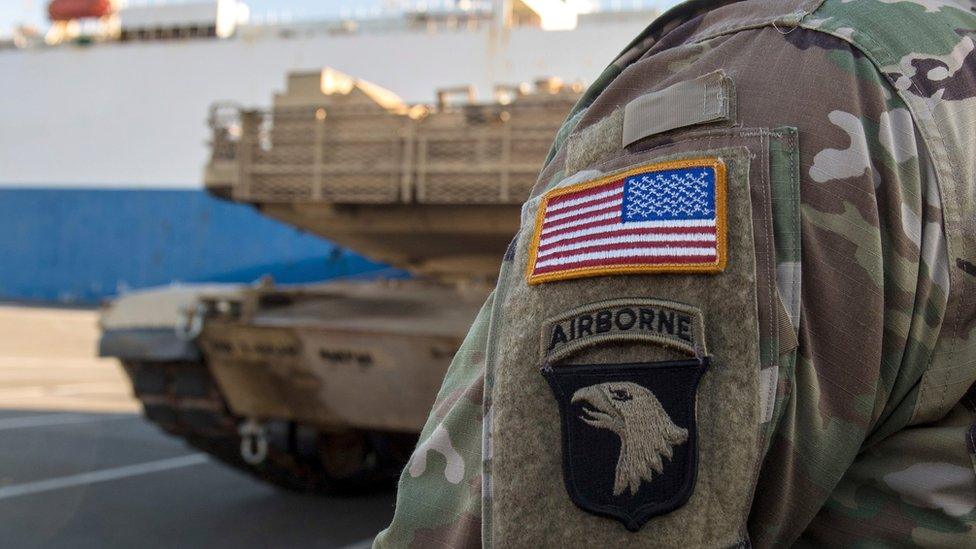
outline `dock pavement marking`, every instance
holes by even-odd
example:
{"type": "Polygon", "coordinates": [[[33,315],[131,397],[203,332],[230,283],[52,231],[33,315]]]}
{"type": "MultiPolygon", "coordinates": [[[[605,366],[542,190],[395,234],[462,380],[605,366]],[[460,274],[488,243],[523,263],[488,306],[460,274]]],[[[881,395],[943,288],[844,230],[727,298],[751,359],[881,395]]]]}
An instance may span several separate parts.
{"type": "Polygon", "coordinates": [[[88,414],[66,413],[35,415],[0,419],[0,431],[6,430],[36,427],[68,425],[100,422],[127,419],[136,419],[140,416],[132,415],[108,415],[88,414]]]}
{"type": "Polygon", "coordinates": [[[106,392],[112,392],[123,385],[113,382],[83,382],[80,383],[26,386],[0,390],[0,399],[27,399],[51,396],[76,396],[106,392]]]}
{"type": "Polygon", "coordinates": [[[208,463],[209,460],[205,454],[198,453],[178,457],[108,469],[55,478],[0,487],[0,500],[74,487],[126,478],[208,463]]]}
{"type": "Polygon", "coordinates": [[[340,549],[368,549],[372,547],[373,543],[373,538],[369,538],[343,547],[340,549]]]}

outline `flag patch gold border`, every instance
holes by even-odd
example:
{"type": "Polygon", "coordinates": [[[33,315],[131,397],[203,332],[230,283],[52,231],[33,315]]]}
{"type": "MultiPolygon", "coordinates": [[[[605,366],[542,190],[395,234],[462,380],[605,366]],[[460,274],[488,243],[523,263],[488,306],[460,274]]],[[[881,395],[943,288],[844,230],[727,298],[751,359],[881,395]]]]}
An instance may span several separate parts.
{"type": "Polygon", "coordinates": [[[536,216],[533,235],[529,247],[529,254],[526,270],[527,283],[531,285],[554,281],[600,276],[635,274],[717,274],[724,271],[728,263],[727,221],[728,174],[725,162],[720,157],[701,157],[680,160],[646,163],[595,179],[549,191],[542,197],[536,216]],[[621,181],[633,175],[691,168],[712,168],[715,176],[715,260],[701,263],[655,263],[635,261],[631,263],[612,265],[600,265],[566,269],[537,274],[538,251],[547,210],[550,203],[558,197],[621,181]]]}

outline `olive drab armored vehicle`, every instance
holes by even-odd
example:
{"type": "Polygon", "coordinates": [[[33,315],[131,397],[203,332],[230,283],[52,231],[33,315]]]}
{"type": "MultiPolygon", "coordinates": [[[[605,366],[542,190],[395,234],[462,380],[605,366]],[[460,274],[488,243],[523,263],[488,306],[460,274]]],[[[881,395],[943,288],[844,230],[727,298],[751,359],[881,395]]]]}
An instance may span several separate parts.
{"type": "Polygon", "coordinates": [[[212,155],[205,173],[206,189],[216,197],[252,205],[266,215],[321,236],[345,248],[411,273],[413,278],[393,280],[346,280],[296,287],[277,287],[268,279],[248,287],[172,288],[138,293],[116,300],[103,314],[102,353],[122,359],[148,418],[169,432],[235,466],[281,486],[308,491],[357,491],[390,484],[407,460],[448,365],[491,286],[502,254],[518,227],[520,206],[531,188],[559,124],[582,90],[550,78],[528,86],[497,87],[493,101],[478,103],[471,88],[442,89],[433,105],[408,105],[387,90],[330,69],[288,75],[287,90],[275,96],[271,110],[250,110],[220,103],[211,109],[212,155]]]}

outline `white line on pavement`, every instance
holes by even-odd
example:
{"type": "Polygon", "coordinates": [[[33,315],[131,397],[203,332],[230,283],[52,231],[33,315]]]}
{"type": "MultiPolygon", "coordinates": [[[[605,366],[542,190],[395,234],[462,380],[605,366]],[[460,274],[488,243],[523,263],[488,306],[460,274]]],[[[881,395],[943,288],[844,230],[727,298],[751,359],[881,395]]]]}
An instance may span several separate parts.
{"type": "Polygon", "coordinates": [[[20,484],[0,487],[0,500],[50,491],[131,477],[207,463],[208,459],[205,454],[198,453],[184,456],[139,464],[114,468],[20,484]]]}
{"type": "Polygon", "coordinates": [[[0,399],[11,399],[34,398],[49,396],[72,396],[110,392],[126,387],[120,383],[114,382],[85,382],[81,383],[58,384],[35,386],[26,386],[0,390],[0,399]]]}
{"type": "Polygon", "coordinates": [[[89,423],[125,419],[135,419],[139,416],[131,415],[105,415],[91,414],[59,413],[57,414],[51,414],[37,415],[0,419],[0,431],[14,429],[49,426],[54,426],[89,423]]]}
{"type": "Polygon", "coordinates": [[[340,549],[367,549],[372,547],[373,542],[373,538],[369,538],[346,546],[340,549]]]}

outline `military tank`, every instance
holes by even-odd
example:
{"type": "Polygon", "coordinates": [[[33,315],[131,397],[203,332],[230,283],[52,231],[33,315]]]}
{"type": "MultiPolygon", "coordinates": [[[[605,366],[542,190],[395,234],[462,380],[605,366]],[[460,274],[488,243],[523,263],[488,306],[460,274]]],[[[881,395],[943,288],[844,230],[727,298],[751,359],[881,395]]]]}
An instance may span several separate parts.
{"type": "Polygon", "coordinates": [[[531,188],[559,124],[580,95],[582,87],[548,79],[529,85],[497,87],[492,101],[478,103],[469,87],[440,90],[434,104],[408,105],[383,88],[330,69],[289,74],[285,91],[276,95],[269,111],[216,103],[211,109],[212,153],[204,175],[207,191],[220,198],[253,206],[263,213],[411,274],[409,279],[347,280],[284,288],[267,279],[250,286],[176,287],[133,293],[108,305],[102,315],[101,354],[120,358],[150,421],[222,461],[282,487],[310,492],[355,493],[390,486],[409,457],[448,365],[494,281],[500,257],[518,227],[520,206],[531,188]]]}

